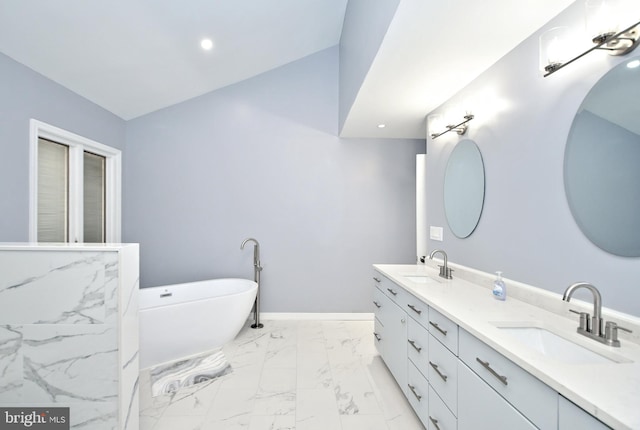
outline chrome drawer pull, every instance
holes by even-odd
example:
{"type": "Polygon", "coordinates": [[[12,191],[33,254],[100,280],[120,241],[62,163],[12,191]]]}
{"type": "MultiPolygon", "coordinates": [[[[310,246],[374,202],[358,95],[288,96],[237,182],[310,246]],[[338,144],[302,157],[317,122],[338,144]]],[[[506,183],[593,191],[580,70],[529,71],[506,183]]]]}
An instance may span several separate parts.
{"type": "Polygon", "coordinates": [[[438,365],[434,364],[433,362],[429,361],[429,363],[431,366],[440,377],[446,382],[448,377],[448,376],[441,373],[438,368],[438,365]]]}
{"type": "Polygon", "coordinates": [[[444,329],[440,328],[438,324],[431,321],[429,321],[429,324],[432,326],[445,336],[447,335],[447,330],[442,330],[444,329]]]}
{"type": "Polygon", "coordinates": [[[396,294],[397,296],[397,292],[396,292],[390,288],[387,288],[388,291],[395,296],[396,294]]]}
{"type": "Polygon", "coordinates": [[[377,333],[375,332],[373,333],[375,337],[377,340],[378,341],[379,341],[381,340],[381,336],[377,333]]]}
{"type": "Polygon", "coordinates": [[[417,393],[414,386],[410,384],[408,384],[408,386],[414,395],[417,399],[419,401],[421,400],[422,396],[417,393]]]}
{"type": "Polygon", "coordinates": [[[496,371],[490,367],[490,363],[488,362],[482,361],[480,358],[476,357],[476,360],[494,376],[502,382],[505,386],[508,385],[507,381],[507,377],[499,374],[496,371]]]}
{"type": "Polygon", "coordinates": [[[429,416],[430,421],[432,422],[436,430],[440,430],[440,427],[438,425],[438,420],[434,419],[433,417],[429,416]]]}
{"type": "Polygon", "coordinates": [[[416,345],[415,341],[409,339],[408,341],[414,349],[418,352],[420,352],[422,348],[416,345]]]}
{"type": "Polygon", "coordinates": [[[381,306],[377,301],[373,301],[373,303],[377,308],[381,308],[381,306]]]}
{"type": "Polygon", "coordinates": [[[375,277],[372,278],[376,281],[374,282],[380,283],[381,281],[379,278],[375,277]]]}
{"type": "Polygon", "coordinates": [[[409,304],[407,306],[412,310],[418,314],[419,316],[422,312],[422,311],[414,307],[416,306],[409,304]]]}

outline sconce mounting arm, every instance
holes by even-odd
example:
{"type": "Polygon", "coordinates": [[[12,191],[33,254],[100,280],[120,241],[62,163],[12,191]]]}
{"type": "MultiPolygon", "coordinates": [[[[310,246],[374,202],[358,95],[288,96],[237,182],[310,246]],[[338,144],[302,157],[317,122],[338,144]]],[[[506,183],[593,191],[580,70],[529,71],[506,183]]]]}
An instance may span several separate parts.
{"type": "Polygon", "coordinates": [[[629,27],[617,33],[607,33],[597,36],[592,40],[596,45],[570,60],[564,63],[553,63],[545,67],[546,74],[543,75],[546,77],[579,59],[595,50],[608,50],[609,54],[617,56],[624,55],[634,50],[640,43],[640,20],[629,27]]]}
{"type": "Polygon", "coordinates": [[[455,131],[459,135],[464,135],[467,129],[466,123],[474,119],[474,115],[470,114],[464,115],[464,120],[458,124],[454,125],[447,125],[446,130],[440,133],[432,133],[431,136],[432,139],[436,139],[438,137],[442,136],[442,135],[451,131],[455,131]]]}

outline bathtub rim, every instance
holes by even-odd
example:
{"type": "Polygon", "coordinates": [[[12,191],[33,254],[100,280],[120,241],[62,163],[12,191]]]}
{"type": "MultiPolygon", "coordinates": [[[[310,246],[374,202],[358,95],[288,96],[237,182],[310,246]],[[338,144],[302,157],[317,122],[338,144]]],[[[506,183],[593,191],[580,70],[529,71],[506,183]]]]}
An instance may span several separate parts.
{"type": "Polygon", "coordinates": [[[232,297],[244,294],[250,293],[255,290],[257,290],[259,286],[257,282],[251,279],[235,277],[226,277],[224,278],[215,278],[186,282],[175,284],[169,284],[149,287],[139,288],[139,312],[141,312],[162,307],[170,307],[199,301],[203,301],[215,299],[219,299],[225,297],[232,297]],[[186,300],[155,304],[151,306],[143,307],[141,302],[144,301],[142,295],[151,295],[152,293],[146,290],[163,289],[170,291],[175,288],[197,284],[204,284],[210,282],[222,282],[224,281],[244,281],[241,283],[252,286],[248,288],[226,294],[215,295],[203,297],[193,298],[186,300]]]}

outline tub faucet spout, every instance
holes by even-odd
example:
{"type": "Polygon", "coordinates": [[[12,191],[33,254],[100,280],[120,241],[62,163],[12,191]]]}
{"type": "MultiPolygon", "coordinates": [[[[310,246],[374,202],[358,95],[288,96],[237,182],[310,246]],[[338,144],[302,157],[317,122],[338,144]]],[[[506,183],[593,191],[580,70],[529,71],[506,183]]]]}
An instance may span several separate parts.
{"type": "Polygon", "coordinates": [[[443,256],[443,265],[438,267],[440,267],[440,269],[439,276],[444,278],[447,279],[452,279],[452,275],[451,274],[452,270],[448,266],[448,259],[447,255],[445,251],[441,249],[437,249],[433,251],[432,251],[429,257],[432,260],[436,253],[441,253],[443,256]]]}
{"type": "Polygon", "coordinates": [[[259,271],[263,270],[262,269],[260,265],[260,247],[259,243],[256,239],[252,238],[247,238],[242,242],[241,246],[241,250],[243,250],[245,246],[248,242],[253,242],[254,244],[254,268],[259,271]]]}

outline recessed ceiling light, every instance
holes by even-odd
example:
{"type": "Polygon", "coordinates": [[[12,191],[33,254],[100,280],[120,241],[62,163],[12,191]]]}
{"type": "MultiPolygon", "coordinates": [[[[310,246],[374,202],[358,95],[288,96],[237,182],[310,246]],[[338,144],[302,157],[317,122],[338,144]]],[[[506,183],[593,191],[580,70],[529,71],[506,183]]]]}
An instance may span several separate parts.
{"type": "Polygon", "coordinates": [[[213,42],[211,39],[207,38],[201,40],[200,44],[203,50],[211,50],[213,47],[213,42]]]}
{"type": "Polygon", "coordinates": [[[628,68],[636,68],[640,66],[640,60],[636,60],[638,59],[628,62],[627,65],[628,68]]]}
{"type": "Polygon", "coordinates": [[[386,126],[385,124],[378,124],[378,125],[377,127],[382,129],[383,128],[387,127],[386,126]]]}

